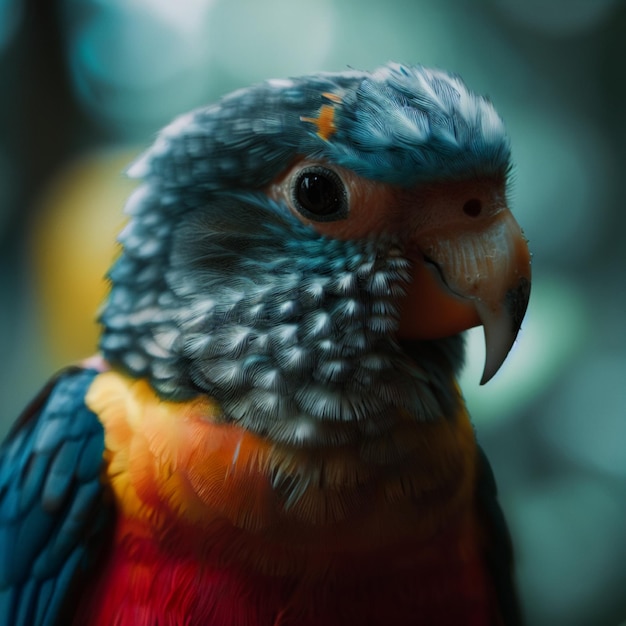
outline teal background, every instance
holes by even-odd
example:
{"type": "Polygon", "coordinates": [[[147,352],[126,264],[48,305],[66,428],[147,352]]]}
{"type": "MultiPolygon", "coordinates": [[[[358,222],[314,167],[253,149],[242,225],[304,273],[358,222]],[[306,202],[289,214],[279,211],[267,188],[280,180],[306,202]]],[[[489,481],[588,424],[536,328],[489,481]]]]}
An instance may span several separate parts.
{"type": "MultiPolygon", "coordinates": [[[[70,0],[51,2],[0,0],[0,363],[0,434],[4,433],[28,400],[66,357],[60,346],[70,338],[53,336],[54,318],[75,307],[82,295],[56,303],[41,295],[64,251],[37,261],[43,214],[56,183],[81,164],[100,159],[105,163],[99,188],[119,185],[121,165],[107,165],[107,155],[136,151],[149,144],[157,129],[177,114],[258,80],[323,70],[372,69],[389,60],[438,66],[461,74],[471,88],[490,97],[504,119],[511,137],[515,164],[511,196],[513,210],[529,238],[533,254],[533,291],[529,311],[517,344],[502,371],[486,387],[478,387],[482,365],[481,330],[470,331],[468,363],[462,382],[480,439],[493,462],[517,547],[520,586],[530,625],[613,626],[626,622],[626,213],[623,183],[626,161],[626,5],[618,0],[448,0],[317,0],[313,2],[277,0],[70,0]]],[[[93,229],[97,223],[96,203],[85,202],[75,228],[93,229]]],[[[112,202],[111,213],[120,214],[121,204],[112,202]]],[[[69,184],[85,184],[78,173],[69,184]]]]}

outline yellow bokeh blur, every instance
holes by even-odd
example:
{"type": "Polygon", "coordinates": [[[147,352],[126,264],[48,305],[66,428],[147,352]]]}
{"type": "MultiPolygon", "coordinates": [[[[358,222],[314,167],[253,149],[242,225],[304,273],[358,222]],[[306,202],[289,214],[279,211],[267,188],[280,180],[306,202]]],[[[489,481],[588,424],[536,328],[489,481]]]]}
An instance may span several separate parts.
{"type": "Polygon", "coordinates": [[[117,253],[116,237],[124,223],[123,207],[127,197],[136,184],[124,175],[124,170],[137,153],[129,150],[95,152],[78,159],[61,170],[44,191],[33,219],[30,242],[35,287],[37,292],[39,315],[52,361],[60,366],[83,358],[96,351],[99,328],[96,320],[99,308],[109,289],[105,275],[117,253]]]}

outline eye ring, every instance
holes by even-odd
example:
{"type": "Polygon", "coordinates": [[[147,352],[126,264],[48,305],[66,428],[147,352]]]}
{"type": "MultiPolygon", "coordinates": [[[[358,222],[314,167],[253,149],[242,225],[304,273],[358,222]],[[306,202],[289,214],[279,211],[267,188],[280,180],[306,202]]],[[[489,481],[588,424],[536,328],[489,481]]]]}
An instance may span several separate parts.
{"type": "Polygon", "coordinates": [[[346,186],[338,174],[329,168],[319,165],[303,167],[293,178],[291,186],[291,198],[295,209],[305,218],[318,222],[330,222],[345,219],[349,212],[349,200],[346,186]]]}

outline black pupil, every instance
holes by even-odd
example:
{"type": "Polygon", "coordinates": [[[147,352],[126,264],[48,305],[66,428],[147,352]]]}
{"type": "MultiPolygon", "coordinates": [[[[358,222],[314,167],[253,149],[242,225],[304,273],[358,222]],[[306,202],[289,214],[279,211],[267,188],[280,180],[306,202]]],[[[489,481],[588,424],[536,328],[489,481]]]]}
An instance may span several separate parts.
{"type": "Polygon", "coordinates": [[[330,215],[336,212],[341,206],[341,199],[339,190],[335,181],[328,177],[322,174],[309,172],[302,175],[299,184],[297,192],[297,198],[302,207],[308,211],[316,215],[330,215]]]}
{"type": "Polygon", "coordinates": [[[467,200],[463,206],[463,210],[468,216],[473,217],[477,217],[481,212],[482,208],[481,201],[475,197],[471,199],[467,200]]]}

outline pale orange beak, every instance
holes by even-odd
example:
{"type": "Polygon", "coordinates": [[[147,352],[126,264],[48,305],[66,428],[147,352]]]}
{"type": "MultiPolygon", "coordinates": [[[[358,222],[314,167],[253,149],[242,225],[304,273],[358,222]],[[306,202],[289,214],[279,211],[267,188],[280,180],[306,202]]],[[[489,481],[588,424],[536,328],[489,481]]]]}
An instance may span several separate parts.
{"type": "Polygon", "coordinates": [[[460,226],[448,224],[415,234],[414,251],[409,253],[414,263],[413,278],[401,305],[399,335],[401,339],[434,339],[452,335],[480,324],[485,328],[486,358],[481,385],[491,379],[501,366],[514,343],[521,325],[529,301],[531,271],[530,254],[526,240],[519,226],[508,209],[503,208],[470,226],[466,222],[460,226]]]}

